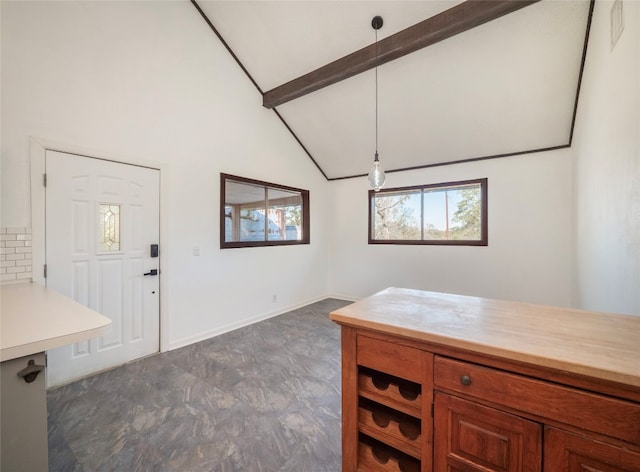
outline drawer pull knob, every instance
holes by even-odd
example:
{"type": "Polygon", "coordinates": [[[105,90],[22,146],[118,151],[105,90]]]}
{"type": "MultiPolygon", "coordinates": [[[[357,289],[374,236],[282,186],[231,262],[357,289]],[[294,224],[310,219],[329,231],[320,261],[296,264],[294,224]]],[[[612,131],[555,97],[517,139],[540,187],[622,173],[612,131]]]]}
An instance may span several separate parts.
{"type": "Polygon", "coordinates": [[[461,384],[466,386],[470,385],[472,381],[471,380],[470,376],[466,375],[462,375],[460,378],[460,380],[461,384]]]}

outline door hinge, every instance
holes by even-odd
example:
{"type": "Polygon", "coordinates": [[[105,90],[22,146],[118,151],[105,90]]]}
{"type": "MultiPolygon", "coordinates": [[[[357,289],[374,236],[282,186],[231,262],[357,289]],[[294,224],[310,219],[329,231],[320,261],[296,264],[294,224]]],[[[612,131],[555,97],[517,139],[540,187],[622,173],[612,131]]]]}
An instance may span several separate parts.
{"type": "Polygon", "coordinates": [[[43,175],[43,185],[46,189],[47,185],[47,175],[45,172],[43,175]]]}
{"type": "Polygon", "coordinates": [[[44,264],[43,269],[43,274],[44,278],[47,278],[47,264],[44,264]]]}
{"type": "Polygon", "coordinates": [[[434,403],[432,403],[431,406],[431,416],[433,419],[434,415],[434,403]]]}

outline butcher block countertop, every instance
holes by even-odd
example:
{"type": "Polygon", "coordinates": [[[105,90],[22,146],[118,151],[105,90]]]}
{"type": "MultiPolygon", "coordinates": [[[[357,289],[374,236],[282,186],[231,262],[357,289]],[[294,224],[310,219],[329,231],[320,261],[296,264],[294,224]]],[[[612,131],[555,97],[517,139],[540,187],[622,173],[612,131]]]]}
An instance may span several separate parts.
{"type": "Polygon", "coordinates": [[[400,336],[410,339],[463,349],[504,359],[532,364],[604,380],[640,387],[640,316],[635,316],[601,313],[579,310],[399,288],[389,288],[331,313],[329,318],[341,324],[400,336]]]}
{"type": "Polygon", "coordinates": [[[110,329],[111,320],[63,295],[36,283],[24,283],[2,286],[0,297],[0,361],[5,361],[33,354],[101,335],[110,329]]]}

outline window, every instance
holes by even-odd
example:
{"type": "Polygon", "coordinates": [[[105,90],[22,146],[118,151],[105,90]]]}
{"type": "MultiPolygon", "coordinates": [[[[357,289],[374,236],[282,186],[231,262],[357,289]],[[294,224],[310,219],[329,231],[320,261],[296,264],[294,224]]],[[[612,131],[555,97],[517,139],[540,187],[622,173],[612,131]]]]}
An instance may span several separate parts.
{"type": "Polygon", "coordinates": [[[221,173],[221,195],[220,248],[228,248],[302,244],[309,244],[309,191],[221,173]]]}
{"type": "Polygon", "coordinates": [[[98,252],[116,252],[120,251],[120,213],[121,205],[109,203],[104,204],[100,203],[99,206],[99,216],[98,220],[99,224],[98,239],[98,252]]]}
{"type": "Polygon", "coordinates": [[[487,179],[481,179],[421,186],[388,189],[377,192],[369,190],[369,244],[416,244],[439,245],[488,245],[487,212],[487,179]]]}

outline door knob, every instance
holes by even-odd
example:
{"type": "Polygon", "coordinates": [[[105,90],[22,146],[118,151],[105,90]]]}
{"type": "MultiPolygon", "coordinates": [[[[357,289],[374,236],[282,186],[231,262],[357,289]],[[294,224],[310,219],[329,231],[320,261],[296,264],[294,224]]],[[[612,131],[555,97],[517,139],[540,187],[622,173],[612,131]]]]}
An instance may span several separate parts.
{"type": "Polygon", "coordinates": [[[158,275],[158,270],[156,269],[152,269],[148,272],[143,274],[145,276],[154,276],[158,275]]]}

